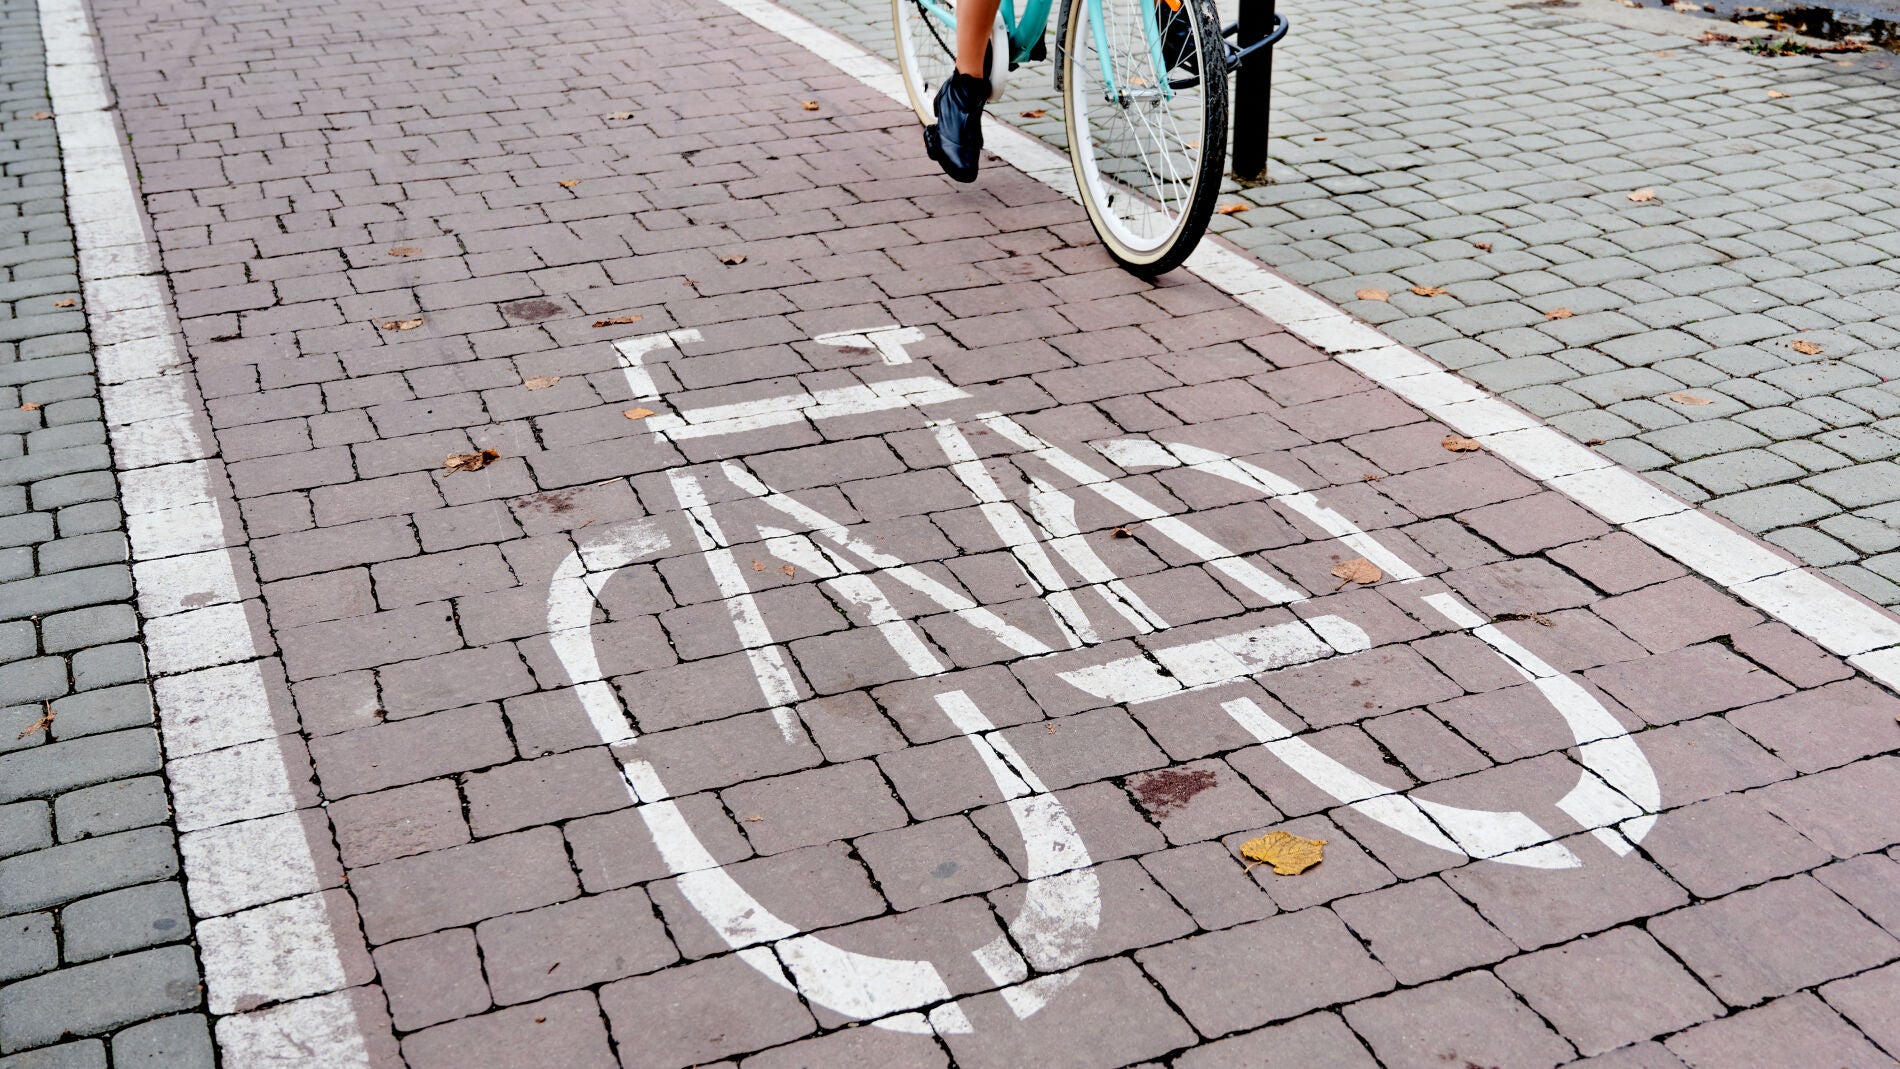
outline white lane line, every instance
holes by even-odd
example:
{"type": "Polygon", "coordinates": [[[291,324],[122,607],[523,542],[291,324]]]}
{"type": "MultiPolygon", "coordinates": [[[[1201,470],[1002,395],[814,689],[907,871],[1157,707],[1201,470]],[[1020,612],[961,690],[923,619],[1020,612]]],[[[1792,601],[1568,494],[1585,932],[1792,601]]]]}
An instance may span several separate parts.
{"type": "MultiPolygon", "coordinates": [[[[1464,381],[1435,362],[1212,238],[1202,242],[1184,268],[1467,437],[1481,441],[1489,451],[1804,634],[1885,685],[1900,691],[1900,619],[1748,535],[1730,528],[1524,412],[1464,381]],[[1698,515],[1704,522],[1644,526],[1634,521],[1682,514],[1698,515]],[[1737,571],[1758,573],[1743,581],[1737,571]]],[[[725,6],[809,52],[908,109],[908,98],[900,76],[891,63],[767,0],[720,0],[725,6]]],[[[990,151],[1031,178],[1078,199],[1069,157],[1000,120],[987,126],[985,144],[990,151]]]]}
{"type": "Polygon", "coordinates": [[[370,979],[366,953],[344,954],[331,918],[351,911],[346,894],[333,890],[309,838],[313,829],[328,838],[327,820],[286,759],[303,763],[293,719],[272,717],[272,680],[281,676],[263,639],[263,610],[247,557],[227,550],[240,539],[199,396],[125,151],[85,0],[38,0],[47,71],[104,408],[122,487],[140,606],[168,762],[188,891],[195,913],[208,999],[227,1067],[279,1064],[286,1048],[320,1052],[325,1069],[367,1069],[371,1062],[352,999],[330,994],[370,979]],[[256,1021],[245,1011],[276,1004],[256,1021]]]}

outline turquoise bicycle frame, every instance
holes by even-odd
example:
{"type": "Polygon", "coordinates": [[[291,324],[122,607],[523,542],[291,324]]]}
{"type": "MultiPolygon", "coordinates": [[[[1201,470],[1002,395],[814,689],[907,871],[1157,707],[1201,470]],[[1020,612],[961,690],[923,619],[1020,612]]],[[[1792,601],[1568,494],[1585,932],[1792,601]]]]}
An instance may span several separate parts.
{"type": "MultiPolygon", "coordinates": [[[[1012,68],[1028,59],[1044,37],[1054,0],[1024,0],[1020,12],[1016,0],[1002,0],[1000,11],[1008,37],[1011,54],[1009,60],[1012,68]]],[[[1111,100],[1120,95],[1109,60],[1109,43],[1100,0],[1080,0],[1089,5],[1089,19],[1106,95],[1111,100]]],[[[1164,97],[1171,98],[1174,91],[1167,78],[1161,45],[1161,36],[1153,4],[1144,2],[1141,7],[1155,82],[1164,97]]],[[[955,28],[954,3],[943,0],[917,0],[924,10],[954,32],[955,28]]],[[[1060,69],[1056,75],[1060,84],[1060,69]]]]}

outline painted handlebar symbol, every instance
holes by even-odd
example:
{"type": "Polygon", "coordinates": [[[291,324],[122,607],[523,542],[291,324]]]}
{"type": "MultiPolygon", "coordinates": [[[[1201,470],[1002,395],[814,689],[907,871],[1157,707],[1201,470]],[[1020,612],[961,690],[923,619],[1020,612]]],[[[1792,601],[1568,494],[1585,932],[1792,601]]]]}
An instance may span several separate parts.
{"type": "MultiPolygon", "coordinates": [[[[1102,704],[1134,706],[1371,648],[1367,633],[1342,617],[1320,615],[1172,645],[1158,637],[1171,626],[1102,560],[1076,523],[1077,494],[1088,494],[1270,605],[1290,605],[1308,598],[1078,454],[1052,446],[1003,414],[987,413],[966,421],[1073,488],[1032,475],[1019,503],[1004,492],[971,444],[964,422],[924,417],[948,463],[995,533],[1041,590],[1058,643],[1046,642],[731,460],[717,466],[726,491],[765,507],[785,524],[757,529],[766,550],[826,586],[878,632],[914,678],[937,676],[954,670],[891,601],[888,584],[925,599],[1022,659],[1058,658],[1104,641],[1079,595],[1087,594],[1100,619],[1143,638],[1140,654],[1056,669],[1055,676],[1102,704]]],[[[741,958],[771,981],[845,1017],[901,1031],[954,1034],[972,1031],[941,971],[931,961],[871,956],[840,947],[776,917],[712,856],[641,752],[629,709],[598,663],[592,630],[598,594],[618,570],[674,549],[674,537],[647,518],[609,527],[567,556],[553,576],[548,599],[548,638],[589,721],[619,761],[637,811],[682,895],[741,958]]],[[[1072,975],[1047,969],[1032,979],[1027,959],[1061,968],[1084,959],[1102,918],[1101,890],[1086,846],[1062,804],[967,692],[945,689],[934,700],[955,734],[969,741],[1013,817],[1025,847],[1027,889],[1007,934],[969,952],[1018,1018],[1040,1011],[1072,975]]],[[[1248,698],[1220,706],[1271,755],[1341,804],[1420,843],[1461,856],[1544,870],[1578,867],[1583,861],[1525,812],[1460,808],[1387,787],[1325,754],[1248,698]]],[[[1570,729],[1582,769],[1556,807],[1620,855],[1647,834],[1661,801],[1653,769],[1627,731],[1590,693],[1492,625],[1452,593],[1440,592],[1419,599],[1452,626],[1476,637],[1541,693],[1570,729]]],[[[798,739],[799,683],[740,566],[729,537],[701,475],[676,468],[666,475],[685,518],[682,527],[718,588],[758,686],[788,742],[798,739]]],[[[927,375],[868,379],[856,385],[653,416],[645,422],[653,434],[676,442],[859,415],[973,401],[971,394],[927,375]]],[[[1407,561],[1299,486],[1256,464],[1201,447],[1129,437],[1095,449],[1119,469],[1180,467],[1231,482],[1302,517],[1403,585],[1423,578],[1407,561]]],[[[646,360],[651,353],[700,341],[697,330],[678,330],[618,342],[623,369],[636,401],[661,399],[646,360]]],[[[884,366],[905,365],[922,332],[893,325],[814,338],[816,342],[878,351],[884,366]]]]}

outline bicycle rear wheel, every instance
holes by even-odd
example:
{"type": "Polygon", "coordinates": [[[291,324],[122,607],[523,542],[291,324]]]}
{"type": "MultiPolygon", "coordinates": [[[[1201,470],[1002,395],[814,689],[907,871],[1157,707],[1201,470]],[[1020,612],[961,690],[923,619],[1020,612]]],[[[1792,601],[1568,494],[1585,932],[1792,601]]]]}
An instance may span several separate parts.
{"type": "Polygon", "coordinates": [[[953,12],[955,0],[892,0],[894,25],[899,63],[910,101],[921,122],[928,126],[936,122],[933,104],[938,87],[954,73],[956,36],[953,23],[943,15],[953,12]]]}
{"type": "Polygon", "coordinates": [[[1097,233],[1119,264],[1140,275],[1151,278],[1177,266],[1191,253],[1206,229],[1221,183],[1226,154],[1228,99],[1225,53],[1213,0],[1070,0],[1063,40],[1065,114],[1070,153],[1081,197],[1097,233]],[[1152,8],[1160,39],[1151,41],[1145,7],[1152,8]]]}

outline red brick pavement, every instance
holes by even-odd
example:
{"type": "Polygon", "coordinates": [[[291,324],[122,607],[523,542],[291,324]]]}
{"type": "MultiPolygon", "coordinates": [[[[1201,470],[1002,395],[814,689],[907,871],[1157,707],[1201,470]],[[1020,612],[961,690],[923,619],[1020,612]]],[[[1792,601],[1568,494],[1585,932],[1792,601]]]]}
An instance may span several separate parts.
{"type": "MultiPolygon", "coordinates": [[[[1899,702],[1806,642],[1490,457],[1440,450],[1444,429],[1193,278],[1144,284],[1111,268],[1076,206],[999,165],[967,189],[932,174],[907,112],[720,6],[606,2],[100,0],[96,15],[144,190],[361,925],[342,940],[367,948],[409,1066],[1027,1066],[1559,1066],[1887,1065],[1899,1049],[1899,702]],[[1143,437],[1241,456],[1315,491],[1426,577],[1335,593],[1329,568],[1355,553],[1286,507],[1206,472],[1132,465],[1116,479],[1313,599],[1281,609],[1149,526],[1078,493],[1080,535],[1174,631],[1141,640],[1097,598],[1080,603],[1104,644],[1053,658],[1024,657],[885,574],[877,586],[947,672],[918,681],[867,609],[768,527],[798,528],[720,472],[726,459],[1057,649],[1061,625],[913,407],[670,441],[621,413],[636,402],[612,341],[682,328],[701,337],[650,361],[666,413],[926,375],[966,389],[927,415],[967,420],[991,411],[1108,471],[1089,443],[1143,437]],[[932,962],[945,988],[930,1031],[880,1029],[778,983],[770,951],[735,951],[655,844],[615,757],[649,761],[711,859],[788,925],[860,954],[932,962]],[[1583,772],[1575,740],[1545,698],[1482,641],[1424,604],[1450,591],[1582,688],[1634,737],[1661,785],[1655,826],[1598,836],[1554,805],[1583,772]],[[1580,864],[1552,869],[1476,860],[1405,837],[1314,785],[1221,708],[1241,698],[1354,772],[1444,806],[1529,813],[1580,864]],[[1171,643],[1330,615],[1364,630],[1373,649],[1145,704],[1105,706],[1056,674],[1171,643]],[[1035,859],[997,782],[934,699],[964,692],[1065,810],[1088,854],[1100,910],[1078,940],[1034,939],[1035,859]],[[569,554],[636,529],[665,543],[601,584],[590,646],[644,738],[611,751],[592,730],[549,629],[549,590],[569,554]],[[796,688],[792,714],[775,717],[674,485],[698,477],[796,688]],[[1244,867],[1237,844],[1271,827],[1329,840],[1324,864],[1296,878],[1244,867]],[[814,336],[895,323],[924,331],[908,366],[814,336]],[[444,456],[486,447],[502,457],[479,473],[445,473],[444,456]],[[972,952],[989,944],[1015,964],[985,970],[972,952]]],[[[1076,482],[971,422],[971,443],[1008,500],[1076,482]]]]}

